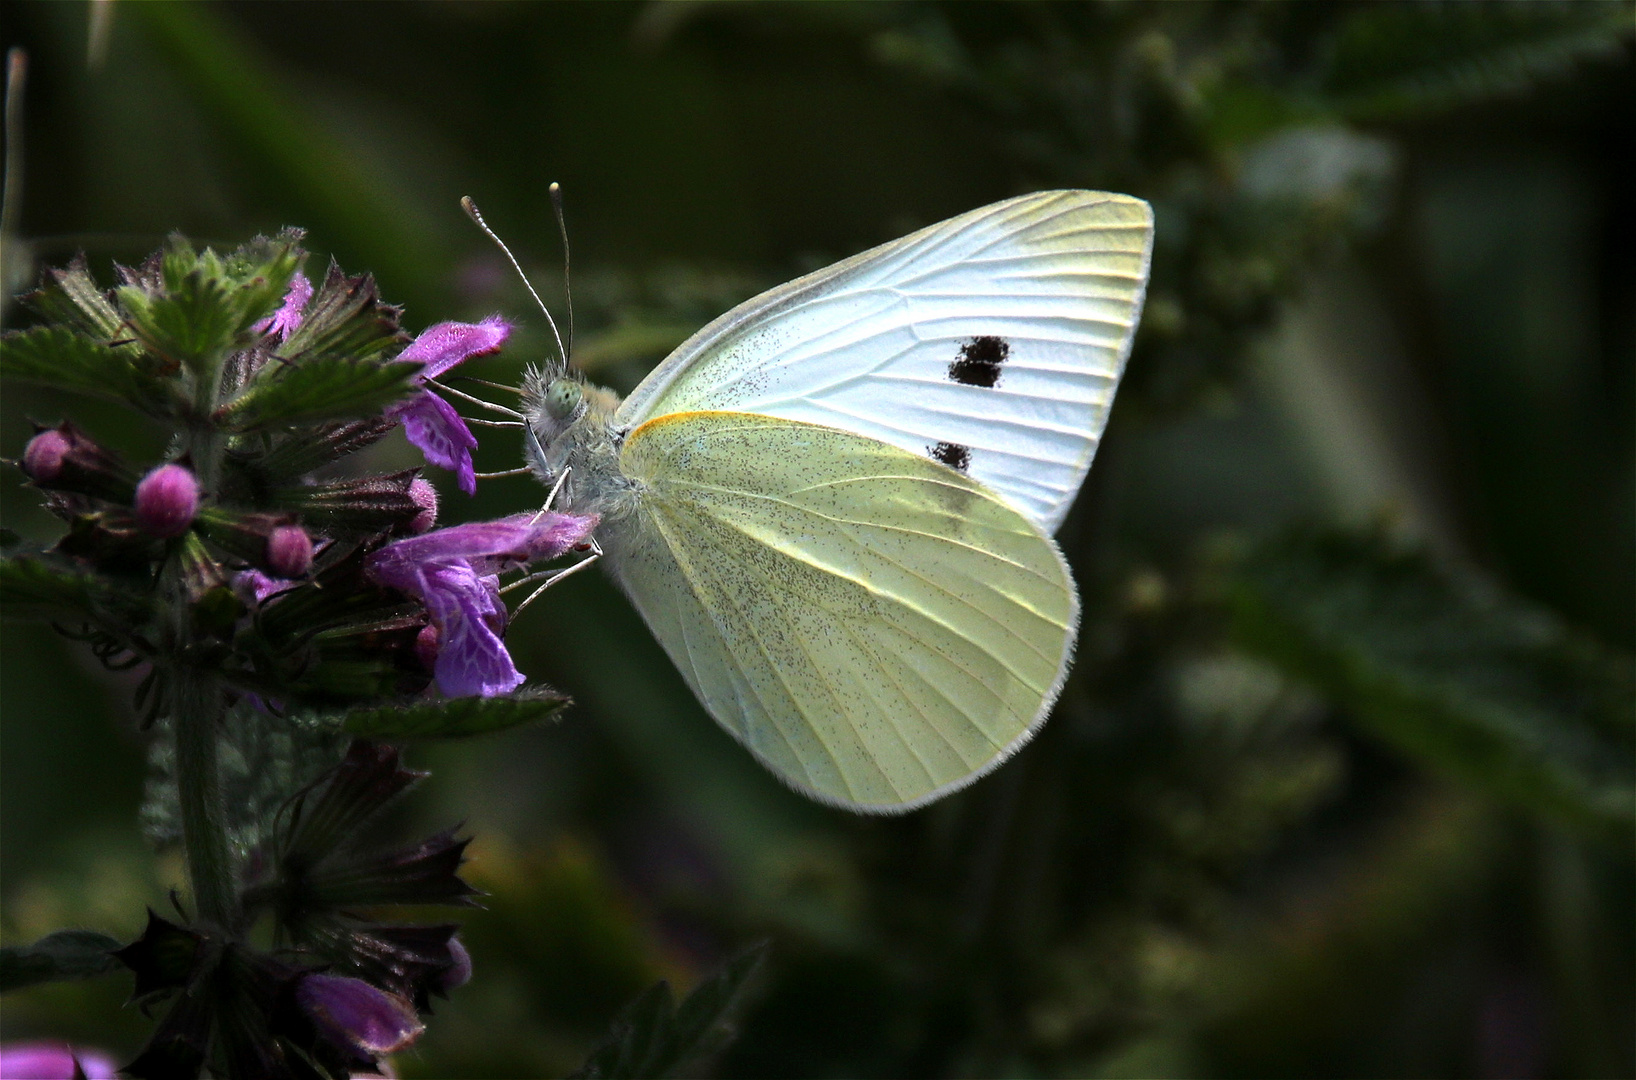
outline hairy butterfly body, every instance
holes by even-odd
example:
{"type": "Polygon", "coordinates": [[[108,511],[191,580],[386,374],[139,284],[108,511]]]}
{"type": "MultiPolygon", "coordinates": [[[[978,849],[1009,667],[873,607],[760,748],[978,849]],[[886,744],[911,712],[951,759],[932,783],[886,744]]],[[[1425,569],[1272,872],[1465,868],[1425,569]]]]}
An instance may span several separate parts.
{"type": "Polygon", "coordinates": [[[1152,215],[1142,200],[1102,192],[1062,191],[1023,196],[973,211],[843,261],[744,303],[704,328],[656,368],[624,401],[565,372],[532,373],[523,388],[529,465],[558,494],[555,508],[603,515],[597,534],[608,566],[708,712],[782,779],[812,797],[861,812],[904,812],[964,786],[1002,762],[1043,723],[1068,673],[1080,609],[1073,579],[1052,537],[1090,467],[1139,317],[1151,251],[1152,215]]]}

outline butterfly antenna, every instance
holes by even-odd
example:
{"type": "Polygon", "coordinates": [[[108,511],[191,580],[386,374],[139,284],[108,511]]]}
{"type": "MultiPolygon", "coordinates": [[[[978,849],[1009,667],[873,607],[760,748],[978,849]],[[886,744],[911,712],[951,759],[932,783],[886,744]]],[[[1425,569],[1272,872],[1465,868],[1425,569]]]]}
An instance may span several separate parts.
{"type": "Polygon", "coordinates": [[[548,321],[565,368],[567,364],[568,354],[554,319],[529,280],[515,257],[507,246],[486,223],[473,200],[468,196],[462,196],[461,203],[463,209],[474,222],[499,248],[508,259],[540,309],[548,321]]]}
{"type": "Polygon", "coordinates": [[[564,267],[564,284],[568,323],[568,349],[571,356],[574,342],[574,318],[572,302],[570,246],[566,227],[563,198],[560,184],[554,181],[548,186],[562,242],[564,267]]]}

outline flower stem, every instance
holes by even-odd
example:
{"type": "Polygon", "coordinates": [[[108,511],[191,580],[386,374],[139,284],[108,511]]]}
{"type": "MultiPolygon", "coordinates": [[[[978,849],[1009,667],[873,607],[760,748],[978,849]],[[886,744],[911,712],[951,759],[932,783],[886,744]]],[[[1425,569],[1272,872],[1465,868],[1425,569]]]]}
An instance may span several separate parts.
{"type": "Polygon", "coordinates": [[[204,673],[183,668],[174,672],[172,717],[176,752],[176,771],[184,844],[199,918],[229,931],[236,923],[235,874],[226,830],[218,754],[218,724],[222,711],[222,698],[218,686],[204,673]]]}

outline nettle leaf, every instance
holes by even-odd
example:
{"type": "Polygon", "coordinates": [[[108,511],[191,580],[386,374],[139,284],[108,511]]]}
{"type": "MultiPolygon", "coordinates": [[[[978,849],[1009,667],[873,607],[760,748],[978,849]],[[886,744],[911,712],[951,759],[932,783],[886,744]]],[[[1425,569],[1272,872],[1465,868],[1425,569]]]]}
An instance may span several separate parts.
{"type": "Polygon", "coordinates": [[[354,736],[382,739],[455,738],[491,733],[525,724],[542,722],[556,716],[571,700],[547,686],[524,689],[508,697],[479,698],[473,697],[439,701],[418,701],[405,706],[354,709],[335,719],[340,729],[354,736]]]}
{"type": "Polygon", "coordinates": [[[1382,4],[1357,7],[1341,22],[1322,89],[1349,115],[1365,119],[1423,112],[1521,90],[1540,79],[1561,73],[1586,58],[1617,54],[1630,27],[1630,8],[1624,4],[1382,4]]]}
{"type": "Polygon", "coordinates": [[[121,966],[111,952],[122,947],[121,942],[105,934],[87,930],[64,930],[50,934],[30,946],[0,948],[0,994],[45,982],[91,978],[117,969],[121,966]]]}
{"type": "Polygon", "coordinates": [[[47,268],[42,275],[40,287],[20,297],[20,301],[50,323],[63,323],[81,331],[100,341],[108,341],[117,337],[122,325],[122,317],[91,276],[83,254],[76,254],[65,269],[47,268]]]}
{"type": "Polygon", "coordinates": [[[573,1080],[630,1080],[675,1076],[702,1057],[722,1050],[732,1038],[730,1019],[745,996],[745,990],[767,951],[768,944],[762,941],[739,954],[698,985],[680,1007],[676,1007],[668,982],[662,981],[641,994],[614,1023],[607,1041],[572,1076],[573,1080]]]}
{"type": "Polygon", "coordinates": [[[142,621],[150,614],[147,600],[118,589],[100,577],[54,566],[38,557],[0,558],[0,611],[10,617],[55,618],[69,617],[101,622],[112,616],[125,626],[142,621]]]}
{"type": "Polygon", "coordinates": [[[233,348],[240,334],[239,316],[213,253],[207,251],[208,260],[181,274],[178,264],[185,262],[174,247],[164,258],[164,291],[154,292],[136,285],[124,285],[116,290],[132,333],[145,348],[169,363],[184,365],[198,373],[217,363],[233,348]]]}
{"type": "Polygon", "coordinates": [[[380,301],[374,279],[368,275],[348,277],[333,263],[308,306],[302,323],[278,351],[279,358],[305,365],[324,357],[344,358],[356,361],[370,357],[409,340],[398,325],[401,309],[380,301]]]}
{"type": "Polygon", "coordinates": [[[374,415],[404,396],[421,365],[325,356],[290,366],[271,360],[239,396],[216,412],[215,419],[229,430],[242,432],[256,429],[374,415]]]}
{"type": "Polygon", "coordinates": [[[1235,630],[1246,647],[1318,686],[1349,709],[1370,731],[1423,762],[1509,801],[1626,835],[1636,821],[1636,701],[1629,660],[1570,634],[1556,620],[1485,582],[1439,565],[1423,552],[1396,548],[1374,534],[1331,533],[1295,537],[1260,548],[1235,568],[1228,586],[1235,630]]]}
{"type": "Polygon", "coordinates": [[[85,335],[60,326],[42,326],[6,334],[0,341],[0,377],[25,381],[64,391],[120,401],[156,415],[171,415],[180,404],[178,386],[149,369],[148,359],[132,347],[115,347],[98,342],[85,335]]]}

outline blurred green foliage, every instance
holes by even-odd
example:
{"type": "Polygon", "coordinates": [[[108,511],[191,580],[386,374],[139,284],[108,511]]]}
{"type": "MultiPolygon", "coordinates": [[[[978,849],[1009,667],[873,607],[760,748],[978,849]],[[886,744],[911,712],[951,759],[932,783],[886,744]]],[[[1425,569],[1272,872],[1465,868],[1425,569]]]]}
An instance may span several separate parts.
{"type": "MultiPolygon", "coordinates": [[[[407,307],[406,327],[501,310],[529,324],[480,374],[506,382],[546,349],[542,320],[455,203],[471,193],[552,299],[563,287],[545,183],[563,182],[575,252],[576,353],[595,378],[623,390],[696,326],[761,287],[980,203],[1041,186],[1099,186],[1149,198],[1159,214],[1153,285],[1131,372],[1091,479],[1061,536],[1087,602],[1077,665],[1053,720],[1013,762],[969,790],[903,819],[852,819],[786,793],[707,720],[613,587],[581,574],[528,611],[510,636],[522,668],[576,698],[556,722],[412,749],[410,762],[435,772],[399,813],[436,828],[463,817],[477,836],[468,878],[490,895],[464,923],[476,970],[398,1067],[405,1076],[567,1074],[583,1064],[624,1008],[628,1036],[663,978],[685,991],[756,939],[772,941],[727,1048],[693,1069],[728,1076],[1631,1075],[1636,991],[1636,875],[1632,854],[1636,289],[1629,147],[1636,120],[1631,4],[501,4],[5,4],[0,26],[31,55],[21,220],[2,251],[9,284],[85,248],[100,279],[177,229],[223,248],[289,224],[407,307]]],[[[98,672],[69,644],[8,623],[0,647],[0,896],[5,944],[29,944],[66,925],[130,938],[182,874],[145,853],[136,811],[146,768],[125,682],[98,672]]],[[[8,995],[0,1036],[63,1035],[131,1053],[145,1030],[107,978],[8,995]]],[[[68,410],[116,447],[149,448],[153,435],[46,392],[9,390],[0,417],[3,453],[68,410]]],[[[499,516],[539,497],[521,478],[446,499],[446,520],[499,516]]],[[[51,527],[18,484],[0,490],[6,528],[33,538],[51,527]]],[[[479,468],[512,467],[518,448],[485,438],[479,468]]]]}

